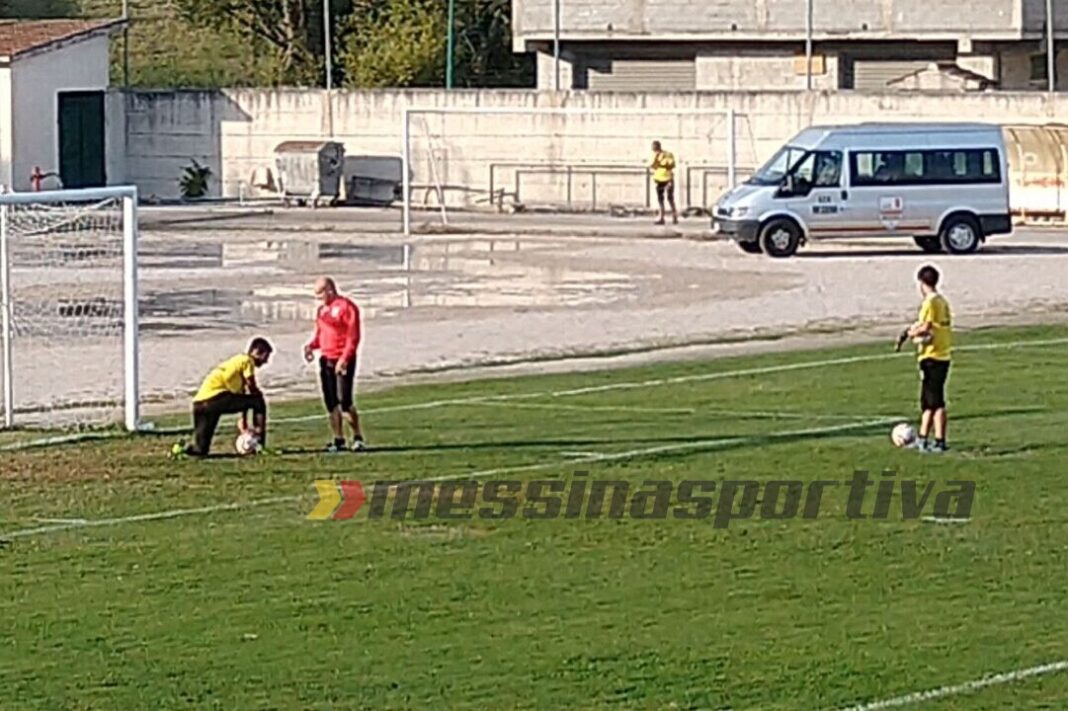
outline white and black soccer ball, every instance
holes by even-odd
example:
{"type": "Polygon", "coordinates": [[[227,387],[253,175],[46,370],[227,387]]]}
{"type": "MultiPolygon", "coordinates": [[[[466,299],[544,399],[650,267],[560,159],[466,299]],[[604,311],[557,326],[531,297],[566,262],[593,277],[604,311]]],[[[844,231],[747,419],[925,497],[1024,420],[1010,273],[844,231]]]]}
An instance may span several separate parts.
{"type": "Polygon", "coordinates": [[[892,443],[897,447],[907,447],[916,441],[917,435],[915,430],[909,423],[898,423],[892,430],[890,436],[892,443]]]}
{"type": "Polygon", "coordinates": [[[244,432],[239,434],[235,441],[235,451],[242,456],[249,456],[257,453],[261,447],[258,439],[254,433],[250,432],[244,432]]]}

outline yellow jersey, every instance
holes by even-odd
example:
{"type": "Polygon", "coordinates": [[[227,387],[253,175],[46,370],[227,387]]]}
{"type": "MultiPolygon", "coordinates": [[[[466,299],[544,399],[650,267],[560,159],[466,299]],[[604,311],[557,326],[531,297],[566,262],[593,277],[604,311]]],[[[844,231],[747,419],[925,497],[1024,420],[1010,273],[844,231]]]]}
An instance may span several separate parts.
{"type": "Polygon", "coordinates": [[[672,181],[675,167],[675,158],[672,153],[665,151],[654,153],[650,166],[653,171],[653,178],[655,182],[664,183],[672,181]]]}
{"type": "Polygon", "coordinates": [[[929,340],[925,343],[918,344],[918,360],[931,359],[945,361],[951,360],[952,340],[951,311],[948,301],[940,294],[935,293],[927,296],[924,300],[919,312],[918,319],[920,323],[932,323],[929,340]]]}
{"type": "Polygon", "coordinates": [[[199,390],[193,398],[193,402],[202,402],[227,392],[234,394],[244,394],[247,381],[255,375],[255,364],[250,355],[240,354],[221,363],[210,372],[203,382],[199,390]]]}

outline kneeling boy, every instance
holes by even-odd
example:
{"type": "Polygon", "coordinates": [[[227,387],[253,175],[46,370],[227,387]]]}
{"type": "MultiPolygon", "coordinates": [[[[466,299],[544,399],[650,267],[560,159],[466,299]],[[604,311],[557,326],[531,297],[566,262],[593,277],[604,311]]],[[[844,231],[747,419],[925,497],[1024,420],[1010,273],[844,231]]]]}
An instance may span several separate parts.
{"type": "Polygon", "coordinates": [[[266,365],[274,349],[265,338],[256,338],[251,341],[247,354],[234,356],[215,367],[206,377],[193,399],[192,409],[194,432],[194,444],[176,448],[180,453],[196,457],[207,457],[222,414],[240,414],[238,427],[241,432],[252,432],[258,439],[261,447],[266,445],[266,402],[256,383],[255,376],[256,368],[266,365]],[[253,414],[253,425],[249,428],[247,415],[250,410],[253,414]]]}

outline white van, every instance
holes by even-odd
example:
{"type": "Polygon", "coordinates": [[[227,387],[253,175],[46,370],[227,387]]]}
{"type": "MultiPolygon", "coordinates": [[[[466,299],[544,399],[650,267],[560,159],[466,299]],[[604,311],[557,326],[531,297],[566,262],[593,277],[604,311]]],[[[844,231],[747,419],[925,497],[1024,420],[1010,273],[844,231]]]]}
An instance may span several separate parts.
{"type": "Polygon", "coordinates": [[[746,252],[787,258],[807,241],[839,237],[908,237],[926,252],[973,253],[989,235],[1012,233],[1007,159],[1001,127],[979,124],[935,124],[901,123],[807,128],[795,137],[746,182],[725,193],[714,209],[713,230],[730,236],[746,252]]]}

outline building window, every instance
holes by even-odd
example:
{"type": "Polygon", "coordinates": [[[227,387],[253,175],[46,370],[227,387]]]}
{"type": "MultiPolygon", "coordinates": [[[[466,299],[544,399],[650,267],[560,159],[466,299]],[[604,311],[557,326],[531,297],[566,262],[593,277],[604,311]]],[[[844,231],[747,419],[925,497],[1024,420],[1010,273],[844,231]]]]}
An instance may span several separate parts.
{"type": "Polygon", "coordinates": [[[1030,56],[1030,80],[1036,82],[1044,82],[1048,81],[1048,60],[1047,55],[1043,53],[1030,56]]]}

